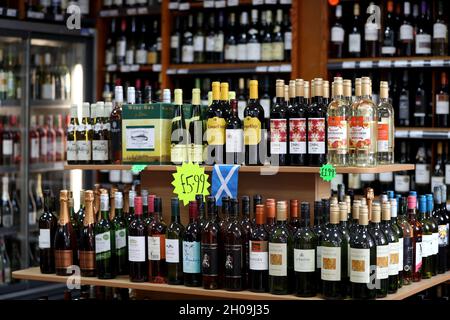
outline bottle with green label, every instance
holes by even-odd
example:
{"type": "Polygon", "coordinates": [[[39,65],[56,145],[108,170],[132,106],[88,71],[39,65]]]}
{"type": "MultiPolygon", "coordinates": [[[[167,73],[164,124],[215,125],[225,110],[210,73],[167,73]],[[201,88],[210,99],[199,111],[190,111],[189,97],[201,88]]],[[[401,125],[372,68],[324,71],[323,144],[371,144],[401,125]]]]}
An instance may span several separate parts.
{"type": "Polygon", "coordinates": [[[206,142],[203,138],[204,138],[204,126],[202,117],[201,112],[200,89],[194,88],[192,91],[192,115],[189,124],[189,135],[190,143],[188,147],[188,153],[189,161],[195,163],[199,163],[199,164],[203,162],[203,153],[206,142]]]}
{"type": "Polygon", "coordinates": [[[184,233],[184,226],[181,224],[180,217],[179,199],[175,197],[171,199],[171,223],[167,228],[165,245],[167,269],[167,280],[168,284],[177,285],[183,284],[183,264],[182,260],[183,254],[183,250],[182,241],[184,233]]]}
{"type": "Polygon", "coordinates": [[[116,273],[115,268],[115,234],[113,225],[109,220],[109,197],[107,192],[100,195],[100,205],[101,219],[97,223],[95,227],[95,245],[96,257],[97,275],[99,279],[110,279],[115,278],[116,273]]]}
{"type": "Polygon", "coordinates": [[[184,114],[183,112],[182,89],[175,89],[174,94],[175,94],[174,107],[174,115],[172,120],[171,133],[171,162],[175,164],[180,164],[188,161],[187,144],[188,143],[187,138],[186,124],[184,114]]]}
{"type": "Polygon", "coordinates": [[[118,275],[128,274],[128,247],[127,243],[128,235],[126,221],[123,215],[123,197],[122,192],[115,192],[115,216],[112,222],[114,229],[115,233],[115,237],[116,263],[116,271],[118,275]]]}
{"type": "Polygon", "coordinates": [[[182,256],[184,284],[185,286],[196,287],[201,286],[202,282],[201,265],[200,254],[201,232],[200,226],[198,222],[198,201],[190,201],[189,206],[189,223],[183,236],[182,256]]]}

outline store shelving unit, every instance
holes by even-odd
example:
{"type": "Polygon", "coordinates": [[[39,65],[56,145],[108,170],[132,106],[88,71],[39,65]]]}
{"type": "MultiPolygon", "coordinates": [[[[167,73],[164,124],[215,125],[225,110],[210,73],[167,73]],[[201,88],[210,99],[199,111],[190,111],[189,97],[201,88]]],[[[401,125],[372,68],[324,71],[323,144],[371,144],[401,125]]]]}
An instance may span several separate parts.
{"type": "Polygon", "coordinates": [[[450,66],[450,56],[439,57],[397,57],[387,58],[383,57],[377,58],[354,58],[332,59],[328,59],[328,70],[365,69],[378,69],[401,68],[401,69],[408,68],[441,68],[450,66]]]}
{"type": "Polygon", "coordinates": [[[419,128],[409,127],[402,127],[400,128],[396,128],[395,133],[395,138],[410,139],[422,139],[439,140],[443,140],[450,139],[450,128],[425,128],[417,127],[419,128]]]}

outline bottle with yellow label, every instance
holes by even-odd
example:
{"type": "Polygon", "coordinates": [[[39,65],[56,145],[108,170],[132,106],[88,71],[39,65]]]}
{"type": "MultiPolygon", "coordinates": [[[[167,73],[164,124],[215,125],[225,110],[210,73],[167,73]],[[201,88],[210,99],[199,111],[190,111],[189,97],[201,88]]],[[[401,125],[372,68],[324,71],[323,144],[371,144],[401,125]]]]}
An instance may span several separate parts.
{"type": "Polygon", "coordinates": [[[265,119],[264,110],[259,102],[258,95],[258,80],[251,80],[249,84],[250,91],[248,104],[244,111],[244,134],[245,156],[245,165],[263,165],[267,146],[266,140],[265,119]]]}
{"type": "Polygon", "coordinates": [[[206,141],[203,140],[204,130],[203,121],[201,115],[201,110],[200,89],[196,88],[192,90],[192,116],[189,125],[189,133],[190,143],[188,147],[189,151],[189,161],[195,163],[203,163],[203,156],[204,146],[206,141]]]}
{"type": "Polygon", "coordinates": [[[225,147],[225,131],[228,112],[223,107],[221,103],[220,86],[220,82],[212,82],[212,102],[206,112],[205,118],[207,119],[206,134],[208,144],[205,162],[208,164],[220,164],[224,163],[225,147]]]}
{"type": "Polygon", "coordinates": [[[171,141],[171,162],[175,164],[180,164],[188,161],[187,135],[185,119],[183,112],[182,89],[175,89],[174,112],[174,116],[172,120],[171,141]]]}

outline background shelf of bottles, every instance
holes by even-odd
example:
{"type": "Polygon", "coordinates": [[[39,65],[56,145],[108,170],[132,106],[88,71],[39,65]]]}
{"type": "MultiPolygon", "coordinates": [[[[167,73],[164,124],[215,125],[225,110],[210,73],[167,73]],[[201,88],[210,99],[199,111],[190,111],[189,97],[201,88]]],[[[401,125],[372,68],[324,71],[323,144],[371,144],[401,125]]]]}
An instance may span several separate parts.
{"type": "Polygon", "coordinates": [[[408,68],[442,68],[450,66],[450,57],[446,57],[412,58],[376,58],[378,59],[367,58],[353,59],[355,58],[341,59],[329,59],[328,64],[328,69],[331,70],[354,69],[378,69],[401,68],[399,69],[408,68]]]}
{"type": "Polygon", "coordinates": [[[292,73],[292,68],[290,64],[270,63],[272,64],[252,63],[237,63],[235,64],[209,64],[187,65],[182,64],[176,65],[170,65],[166,72],[167,74],[174,75],[182,75],[191,74],[195,75],[202,74],[233,74],[256,73],[254,74],[263,73],[292,73]]]}

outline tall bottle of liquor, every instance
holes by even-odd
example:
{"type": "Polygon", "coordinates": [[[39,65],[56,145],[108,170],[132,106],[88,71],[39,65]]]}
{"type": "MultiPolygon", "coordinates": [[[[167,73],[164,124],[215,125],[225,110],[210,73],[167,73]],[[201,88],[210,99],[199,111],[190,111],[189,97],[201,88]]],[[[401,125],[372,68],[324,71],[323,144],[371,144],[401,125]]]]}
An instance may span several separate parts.
{"type": "Polygon", "coordinates": [[[350,143],[355,148],[354,163],[357,166],[372,166],[376,165],[377,155],[377,144],[375,143],[377,135],[377,118],[376,107],[371,98],[371,82],[370,78],[364,77],[361,80],[361,92],[362,96],[360,101],[353,107],[353,113],[350,122],[350,143]]]}
{"type": "Polygon", "coordinates": [[[328,125],[328,162],[336,166],[349,166],[348,140],[348,134],[347,130],[348,124],[348,120],[350,117],[350,108],[343,96],[343,82],[342,78],[335,78],[334,84],[334,92],[333,101],[329,104],[327,113],[328,125]]]}
{"type": "Polygon", "coordinates": [[[335,22],[331,30],[331,49],[330,56],[334,58],[343,58],[343,52],[345,35],[345,31],[341,22],[342,14],[342,6],[337,4],[335,14],[335,22]]]}
{"type": "Polygon", "coordinates": [[[423,279],[428,279],[432,277],[433,268],[432,263],[432,236],[433,238],[432,231],[433,231],[429,221],[426,216],[426,195],[419,195],[419,210],[418,219],[421,225],[422,229],[422,244],[421,248],[422,256],[422,264],[421,275],[423,279]]]}
{"type": "Polygon", "coordinates": [[[381,207],[378,202],[373,204],[372,209],[371,223],[369,229],[375,242],[376,246],[376,279],[379,284],[377,287],[376,292],[377,297],[380,298],[387,296],[389,281],[389,241],[386,236],[380,225],[381,219],[381,207]]]}
{"type": "Polygon", "coordinates": [[[215,163],[220,164],[224,162],[225,144],[225,132],[227,116],[227,111],[223,109],[220,100],[220,82],[212,82],[212,97],[213,101],[206,111],[207,126],[207,130],[206,132],[208,144],[207,153],[207,163],[211,164],[215,163]]]}
{"type": "Polygon", "coordinates": [[[411,5],[409,1],[405,1],[403,11],[403,20],[399,30],[400,50],[400,56],[410,56],[413,54],[414,32],[412,24],[410,19],[411,9],[411,5]]]}
{"type": "Polygon", "coordinates": [[[360,11],[360,7],[359,3],[355,3],[353,6],[353,18],[351,31],[349,32],[348,39],[348,56],[353,57],[357,58],[361,56],[361,28],[360,11]]]}
{"type": "Polygon", "coordinates": [[[287,143],[288,137],[288,106],[284,99],[284,80],[276,80],[276,100],[274,105],[272,106],[270,114],[270,152],[272,156],[272,162],[276,158],[278,161],[278,165],[283,166],[288,165],[288,155],[289,151],[287,143]]]}
{"type": "Polygon", "coordinates": [[[256,207],[256,225],[252,230],[249,245],[249,282],[248,286],[250,291],[257,292],[264,292],[268,290],[268,281],[267,283],[268,276],[269,262],[268,245],[269,235],[264,227],[264,205],[258,204],[256,207]]]}
{"type": "Polygon", "coordinates": [[[443,149],[442,142],[438,142],[437,147],[437,154],[435,162],[435,165],[433,173],[431,177],[431,191],[433,191],[435,187],[435,186],[439,186],[444,184],[444,166],[443,153],[443,149]]]}
{"type": "Polygon", "coordinates": [[[182,257],[184,286],[196,287],[201,286],[202,281],[201,270],[200,248],[201,236],[201,231],[198,222],[198,206],[196,201],[190,201],[189,206],[189,223],[183,236],[182,257]]]}
{"type": "Polygon", "coordinates": [[[224,261],[220,262],[225,264],[225,268],[224,289],[231,291],[238,291],[244,289],[245,281],[245,248],[244,250],[245,235],[241,226],[238,220],[239,210],[239,203],[237,199],[232,199],[231,201],[229,222],[228,222],[224,236],[224,261]]]}
{"type": "Polygon", "coordinates": [[[277,201],[277,222],[273,231],[269,236],[269,292],[273,294],[287,294],[291,292],[293,288],[291,281],[293,278],[293,252],[292,248],[293,244],[293,239],[287,224],[287,203],[284,201],[277,201]]]}
{"type": "Polygon", "coordinates": [[[383,33],[383,37],[381,49],[381,56],[394,56],[396,53],[397,38],[397,34],[394,15],[394,4],[392,0],[387,1],[387,11],[383,33]]]}
{"type": "Polygon", "coordinates": [[[179,202],[178,198],[175,197],[171,199],[172,214],[171,212],[172,219],[171,223],[168,227],[166,232],[165,249],[166,253],[167,271],[167,282],[174,285],[183,284],[183,265],[182,258],[183,254],[182,241],[184,234],[184,226],[180,223],[179,202]]]}
{"type": "Polygon", "coordinates": [[[441,87],[439,91],[436,95],[436,100],[435,98],[436,104],[435,108],[436,116],[436,127],[448,127],[449,121],[448,122],[449,116],[449,101],[448,80],[446,72],[441,72],[441,87]]]}
{"type": "Polygon", "coordinates": [[[186,124],[183,109],[182,93],[182,89],[175,89],[174,116],[172,120],[171,135],[171,162],[176,164],[180,164],[184,162],[188,161],[187,144],[188,143],[187,138],[186,124]]]}
{"type": "Polygon", "coordinates": [[[434,202],[435,202],[433,215],[437,219],[439,235],[438,244],[438,273],[440,274],[445,273],[448,267],[447,262],[448,251],[449,245],[448,223],[447,218],[445,212],[441,210],[442,204],[442,196],[441,189],[438,185],[433,189],[434,195],[434,202]]]}
{"type": "Polygon", "coordinates": [[[122,160],[122,114],[123,94],[123,90],[122,86],[115,86],[115,105],[113,110],[110,115],[111,137],[111,156],[110,158],[113,164],[120,164],[122,160]]]}
{"type": "Polygon", "coordinates": [[[379,164],[390,164],[394,163],[394,151],[393,153],[394,145],[394,111],[392,106],[389,101],[389,92],[388,83],[381,81],[380,84],[380,102],[377,107],[378,129],[378,134],[377,139],[378,143],[377,148],[377,160],[379,164]]]}
{"type": "Polygon", "coordinates": [[[430,55],[432,50],[431,39],[431,27],[428,14],[427,7],[427,2],[422,0],[421,5],[421,17],[417,21],[415,33],[415,55],[430,55]]]}
{"type": "Polygon", "coordinates": [[[101,218],[97,223],[95,227],[95,245],[96,259],[97,275],[99,279],[110,279],[114,278],[116,274],[115,265],[115,234],[113,226],[109,220],[109,197],[107,191],[101,194],[100,199],[100,208],[101,218]]]}
{"type": "Polygon", "coordinates": [[[316,250],[318,242],[318,237],[310,227],[309,221],[310,217],[310,210],[308,202],[301,202],[301,226],[294,235],[294,260],[295,282],[295,294],[301,297],[310,297],[315,296],[317,291],[316,282],[316,250]]]}
{"type": "Polygon", "coordinates": [[[440,0],[438,3],[438,8],[437,13],[433,27],[433,40],[432,38],[433,54],[435,56],[446,56],[448,53],[448,28],[445,22],[444,13],[444,1],[440,0]]]}
{"type": "Polygon", "coordinates": [[[371,271],[371,266],[375,266],[377,262],[376,246],[375,241],[369,231],[368,226],[368,209],[366,205],[361,205],[359,213],[359,226],[353,235],[350,240],[350,255],[351,267],[350,271],[351,293],[351,299],[374,299],[376,296],[376,291],[375,286],[370,285],[371,281],[370,277],[371,271]]]}
{"type": "Polygon", "coordinates": [[[208,196],[207,201],[207,208],[208,220],[201,232],[201,257],[203,280],[203,287],[206,289],[217,289],[219,285],[219,276],[218,272],[219,256],[218,248],[219,246],[218,242],[219,226],[217,222],[217,215],[216,211],[215,198],[211,196],[208,196]]]}
{"type": "Polygon", "coordinates": [[[192,116],[189,123],[189,129],[190,145],[188,148],[188,155],[189,161],[196,163],[203,163],[203,157],[204,145],[206,141],[203,140],[204,130],[204,126],[202,118],[201,109],[200,93],[200,89],[196,88],[192,90],[192,116]]]}
{"type": "Polygon", "coordinates": [[[413,243],[413,266],[412,281],[417,282],[421,280],[422,260],[422,237],[423,229],[420,222],[416,217],[417,200],[415,196],[408,196],[408,221],[411,226],[413,230],[412,245],[413,243]]]}
{"type": "Polygon", "coordinates": [[[289,163],[292,165],[297,165],[301,166],[307,164],[307,123],[306,119],[307,113],[307,103],[309,96],[305,95],[305,93],[309,93],[309,90],[306,90],[308,83],[307,81],[300,81],[299,78],[298,85],[296,80],[296,87],[297,103],[288,109],[289,125],[288,124],[289,152],[289,163]]]}
{"type": "Polygon", "coordinates": [[[74,254],[72,248],[73,244],[76,240],[73,236],[71,230],[68,201],[69,199],[69,191],[65,190],[60,190],[60,212],[58,224],[56,229],[54,245],[55,251],[55,266],[56,274],[58,275],[67,276],[72,274],[68,268],[73,264],[74,260],[73,258],[74,254]]]}
{"type": "Polygon", "coordinates": [[[433,215],[433,194],[427,194],[426,197],[427,204],[426,206],[427,208],[426,217],[430,223],[431,230],[432,232],[431,251],[432,259],[431,257],[432,272],[432,276],[438,275],[438,262],[439,240],[439,236],[438,221],[433,215]]]}
{"type": "Polygon", "coordinates": [[[165,239],[167,227],[162,217],[162,199],[159,197],[155,197],[154,202],[154,217],[151,223],[147,228],[148,254],[149,266],[148,268],[149,282],[158,283],[166,283],[167,270],[166,265],[166,250],[165,239]]]}
{"type": "Polygon", "coordinates": [[[91,277],[96,276],[96,267],[95,234],[95,221],[93,204],[94,198],[94,194],[92,190],[88,190],[84,192],[85,205],[85,214],[82,225],[80,234],[79,247],[79,255],[81,274],[82,276],[91,277]]]}
{"type": "Polygon", "coordinates": [[[414,235],[412,226],[409,224],[407,214],[407,206],[408,206],[406,197],[401,197],[398,202],[399,214],[397,223],[403,234],[403,257],[402,274],[403,284],[407,285],[412,283],[412,277],[414,265],[413,258],[413,241],[414,235]]]}
{"type": "MultiPolygon", "coordinates": [[[[227,119],[226,132],[226,164],[242,164],[244,161],[243,134],[242,123],[238,116],[238,101],[235,99],[231,99],[230,104],[231,112],[229,118],[227,119]]],[[[234,91],[233,93],[235,98],[234,91]]]]}
{"type": "MultiPolygon", "coordinates": [[[[47,189],[44,192],[44,211],[39,220],[39,241],[40,269],[41,273],[48,274],[55,273],[54,240],[57,222],[56,218],[53,214],[51,210],[51,191],[47,189]]],[[[4,210],[5,204],[4,200],[2,198],[2,210],[4,210]]],[[[2,212],[3,216],[4,218],[4,212],[2,212]]]]}
{"type": "Polygon", "coordinates": [[[123,214],[123,197],[122,192],[118,192],[116,191],[114,195],[114,217],[111,221],[113,225],[115,234],[115,261],[116,271],[118,275],[123,275],[128,273],[128,247],[127,243],[128,235],[127,224],[125,218],[123,214]]]}
{"type": "Polygon", "coordinates": [[[130,206],[133,202],[134,213],[132,222],[129,224],[128,247],[129,271],[131,282],[146,282],[148,278],[147,253],[148,252],[146,239],[147,233],[147,229],[144,224],[142,216],[143,212],[142,207],[142,198],[138,196],[136,197],[130,198],[130,206]]]}
{"type": "Polygon", "coordinates": [[[416,157],[415,181],[415,188],[418,193],[424,194],[430,191],[430,166],[426,152],[425,146],[423,143],[418,149],[416,157]]]}
{"type": "Polygon", "coordinates": [[[327,162],[327,123],[326,125],[327,107],[323,101],[323,79],[315,79],[314,84],[314,96],[308,110],[307,130],[308,142],[308,163],[320,166],[327,162]]]}
{"type": "Polygon", "coordinates": [[[250,95],[248,104],[244,111],[244,133],[245,155],[245,165],[262,165],[264,160],[260,158],[266,154],[264,151],[266,147],[265,138],[266,140],[265,119],[265,115],[264,110],[258,100],[258,80],[250,80],[249,86],[250,88],[250,95]]]}

